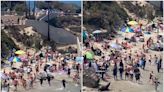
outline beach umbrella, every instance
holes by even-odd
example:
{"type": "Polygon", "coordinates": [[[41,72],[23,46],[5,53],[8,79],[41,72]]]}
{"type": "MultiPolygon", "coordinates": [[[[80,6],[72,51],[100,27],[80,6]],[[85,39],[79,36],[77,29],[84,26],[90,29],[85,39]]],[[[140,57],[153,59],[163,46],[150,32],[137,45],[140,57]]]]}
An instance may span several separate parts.
{"type": "Polygon", "coordinates": [[[14,57],[10,57],[8,60],[8,61],[13,62],[14,57]]]}
{"type": "Polygon", "coordinates": [[[120,30],[123,32],[133,32],[135,31],[131,28],[129,27],[125,27],[120,30]]]}
{"type": "Polygon", "coordinates": [[[88,36],[87,32],[83,31],[83,40],[86,40],[88,36]]]}
{"type": "Polygon", "coordinates": [[[128,24],[132,26],[135,25],[139,24],[135,21],[129,21],[128,24]]]}
{"type": "Polygon", "coordinates": [[[22,60],[20,58],[16,57],[10,57],[8,60],[8,61],[13,62],[20,62],[22,60]]]}
{"type": "Polygon", "coordinates": [[[115,43],[110,44],[111,47],[115,49],[121,49],[122,47],[122,46],[115,43]]]}
{"type": "Polygon", "coordinates": [[[96,34],[102,33],[102,31],[100,30],[96,30],[91,33],[96,34]]]}
{"type": "Polygon", "coordinates": [[[83,63],[83,61],[84,57],[76,57],[75,61],[81,64],[83,63]]]}
{"type": "Polygon", "coordinates": [[[27,53],[26,52],[22,50],[19,50],[14,53],[20,55],[27,53]]]}
{"type": "Polygon", "coordinates": [[[93,59],[94,56],[93,53],[92,53],[88,51],[88,52],[85,53],[87,59],[93,59]]]}
{"type": "Polygon", "coordinates": [[[13,62],[20,62],[22,60],[20,58],[16,57],[14,57],[13,62]]]}

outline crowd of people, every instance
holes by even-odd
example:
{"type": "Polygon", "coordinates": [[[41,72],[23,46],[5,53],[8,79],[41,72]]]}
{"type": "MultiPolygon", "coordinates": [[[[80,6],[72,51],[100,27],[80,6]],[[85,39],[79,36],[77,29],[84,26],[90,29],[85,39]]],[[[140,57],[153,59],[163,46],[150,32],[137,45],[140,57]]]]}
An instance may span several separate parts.
{"type": "MultiPolygon", "coordinates": [[[[27,51],[25,55],[22,55],[26,57],[26,59],[22,60],[20,61],[22,62],[15,62],[17,63],[12,62],[8,63],[10,64],[9,69],[8,68],[4,68],[2,69],[1,78],[2,78],[1,82],[1,86],[2,92],[11,92],[8,90],[14,90],[12,91],[16,92],[22,88],[24,88],[24,90],[29,90],[38,86],[37,83],[40,83],[41,86],[46,85],[52,86],[51,81],[56,80],[61,81],[61,86],[62,84],[64,89],[66,87],[67,79],[64,79],[66,78],[61,76],[66,75],[68,75],[69,76],[67,77],[72,79],[74,83],[80,84],[80,76],[79,78],[81,68],[79,63],[75,62],[75,59],[77,55],[76,53],[69,53],[68,55],[62,54],[59,52],[55,50],[49,49],[44,49],[38,52],[32,53],[31,53],[27,51]],[[53,75],[56,73],[62,73],[62,75],[60,75],[62,79],[60,80],[54,78],[57,76],[53,75]],[[11,88],[11,86],[14,86],[14,89],[11,88]],[[47,81],[47,83],[44,82],[47,81]]],[[[13,50],[13,52],[11,52],[11,57],[18,57],[21,55],[16,55],[13,50]]],[[[5,61],[8,62],[10,61],[5,61]]]]}
{"type": "Polygon", "coordinates": [[[85,38],[84,42],[84,46],[85,52],[89,52],[93,53],[93,59],[89,59],[88,60],[87,55],[84,54],[84,66],[86,67],[90,67],[94,68],[97,75],[101,79],[105,81],[108,81],[113,75],[114,80],[125,80],[138,83],[138,84],[142,84],[143,80],[142,82],[141,80],[145,74],[141,73],[144,71],[148,69],[148,67],[152,67],[156,66],[156,70],[151,71],[149,76],[147,78],[152,85],[155,85],[155,90],[157,90],[157,87],[160,83],[157,77],[154,73],[154,72],[161,73],[163,68],[162,65],[162,60],[163,62],[162,56],[163,46],[159,45],[163,43],[162,39],[159,40],[159,35],[151,35],[147,38],[144,36],[148,34],[143,33],[147,31],[148,31],[153,34],[158,34],[151,30],[145,30],[137,33],[133,33],[133,36],[129,39],[128,40],[127,36],[123,36],[120,40],[119,38],[108,39],[109,37],[104,38],[102,41],[97,41],[96,38],[98,35],[94,37],[91,35],[87,34],[87,38],[85,38]],[[112,42],[113,42],[122,47],[123,48],[115,48],[111,47],[112,42]],[[155,50],[151,49],[151,47],[154,43],[157,44],[157,50],[155,50]],[[155,51],[152,54],[151,51],[155,51]],[[98,52],[99,54],[96,53],[98,52]],[[119,74],[119,79],[118,77],[119,74]]]}

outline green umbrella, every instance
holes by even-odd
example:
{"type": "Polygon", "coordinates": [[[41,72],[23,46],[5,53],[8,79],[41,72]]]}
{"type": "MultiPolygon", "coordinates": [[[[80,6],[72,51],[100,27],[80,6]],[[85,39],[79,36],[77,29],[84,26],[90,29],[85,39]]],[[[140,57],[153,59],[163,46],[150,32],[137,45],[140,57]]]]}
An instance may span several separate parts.
{"type": "Polygon", "coordinates": [[[85,54],[87,59],[93,59],[94,57],[93,53],[91,52],[86,52],[85,54]]]}

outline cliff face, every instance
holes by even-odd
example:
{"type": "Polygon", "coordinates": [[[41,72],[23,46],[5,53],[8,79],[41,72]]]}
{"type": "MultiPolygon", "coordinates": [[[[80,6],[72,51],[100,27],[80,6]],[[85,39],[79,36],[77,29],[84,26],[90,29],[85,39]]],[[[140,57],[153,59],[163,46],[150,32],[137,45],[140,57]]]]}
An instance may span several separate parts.
{"type": "Polygon", "coordinates": [[[160,0],[158,3],[158,1],[154,2],[155,4],[155,5],[145,1],[140,2],[132,1],[125,1],[127,2],[121,1],[116,1],[118,2],[112,1],[107,1],[109,2],[103,1],[97,1],[93,2],[89,1],[85,1],[87,2],[84,2],[84,27],[86,27],[87,31],[91,32],[97,29],[104,28],[102,29],[106,29],[109,31],[113,31],[118,29],[118,26],[120,26],[128,19],[132,20],[139,19],[144,19],[151,20],[155,18],[157,16],[162,16],[162,11],[159,11],[159,7],[156,6],[156,2],[158,4],[160,4],[160,0]]]}
{"type": "Polygon", "coordinates": [[[100,29],[101,28],[109,30],[113,30],[113,26],[114,28],[115,24],[118,24],[118,26],[121,22],[121,25],[128,16],[124,9],[120,7],[117,3],[112,1],[113,2],[109,1],[111,2],[104,2],[106,1],[102,2],[98,1],[99,2],[93,2],[87,1],[89,2],[84,2],[84,27],[86,27],[88,32],[93,31],[97,29],[100,29]]]}

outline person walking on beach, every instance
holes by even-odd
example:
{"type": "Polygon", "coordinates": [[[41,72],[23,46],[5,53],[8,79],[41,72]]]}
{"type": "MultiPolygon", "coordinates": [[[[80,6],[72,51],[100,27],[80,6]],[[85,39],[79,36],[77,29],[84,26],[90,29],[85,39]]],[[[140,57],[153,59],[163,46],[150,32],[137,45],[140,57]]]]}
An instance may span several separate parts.
{"type": "Polygon", "coordinates": [[[66,86],[66,82],[64,78],[62,81],[63,88],[67,87],[66,86]]]}
{"type": "Polygon", "coordinates": [[[39,80],[40,80],[40,84],[42,87],[43,81],[44,80],[42,76],[41,76],[39,80]]]}
{"type": "Polygon", "coordinates": [[[67,73],[70,78],[71,70],[69,67],[67,73]]]}
{"type": "Polygon", "coordinates": [[[50,87],[51,85],[51,78],[49,74],[47,77],[47,80],[50,87]]]}
{"type": "Polygon", "coordinates": [[[158,92],[158,90],[157,89],[160,83],[156,77],[155,77],[154,81],[155,91],[158,92]]]}

